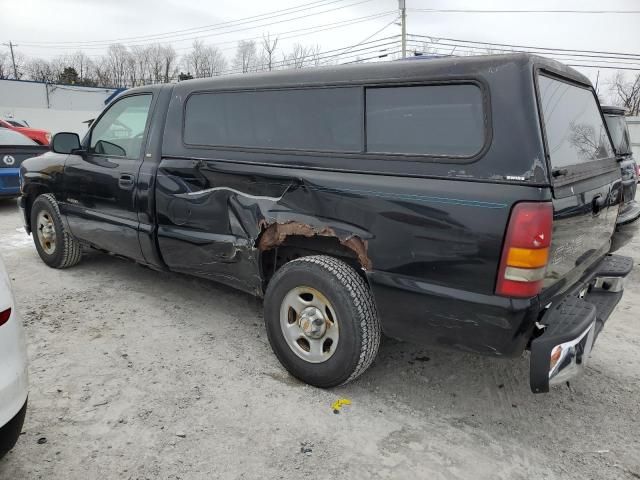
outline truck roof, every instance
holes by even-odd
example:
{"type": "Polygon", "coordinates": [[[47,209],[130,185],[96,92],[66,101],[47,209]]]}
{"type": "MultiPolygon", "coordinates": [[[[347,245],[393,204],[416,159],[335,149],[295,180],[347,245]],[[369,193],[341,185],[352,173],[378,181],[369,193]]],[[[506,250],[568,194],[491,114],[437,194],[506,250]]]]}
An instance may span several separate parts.
{"type": "MultiPolygon", "coordinates": [[[[178,89],[188,91],[209,89],[250,88],[289,87],[298,85],[347,84],[400,80],[446,80],[461,76],[470,76],[497,72],[501,67],[516,66],[524,69],[547,68],[584,85],[591,86],[589,79],[576,70],[552,59],[525,53],[477,56],[432,58],[419,61],[392,61],[358,64],[324,66],[311,68],[280,70],[276,71],[229,75],[183,81],[174,86],[178,89]]],[[[138,87],[142,90],[150,87],[138,87]]]]}

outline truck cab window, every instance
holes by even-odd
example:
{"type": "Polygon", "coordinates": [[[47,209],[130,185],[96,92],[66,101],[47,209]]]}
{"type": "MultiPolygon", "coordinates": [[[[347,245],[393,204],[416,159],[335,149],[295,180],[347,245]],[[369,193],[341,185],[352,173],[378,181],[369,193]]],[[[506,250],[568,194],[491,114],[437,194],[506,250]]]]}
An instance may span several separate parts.
{"type": "Polygon", "coordinates": [[[151,101],[153,95],[148,94],[128,97],[118,101],[105,113],[95,125],[91,134],[90,151],[95,154],[133,158],[137,158],[140,154],[151,101]]]}

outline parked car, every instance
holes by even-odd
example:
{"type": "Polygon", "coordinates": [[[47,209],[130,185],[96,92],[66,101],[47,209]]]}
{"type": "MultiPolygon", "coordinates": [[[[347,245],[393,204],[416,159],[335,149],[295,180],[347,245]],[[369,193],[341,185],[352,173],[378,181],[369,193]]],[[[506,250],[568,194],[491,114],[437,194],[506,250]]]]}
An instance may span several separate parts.
{"type": "Polygon", "coordinates": [[[39,145],[21,133],[11,130],[0,128],[0,199],[5,198],[15,197],[19,195],[19,175],[21,162],[25,159],[48,151],[49,147],[39,145]]]}
{"type": "Polygon", "coordinates": [[[608,254],[618,211],[620,171],[594,90],[586,77],[558,62],[525,54],[408,61],[229,76],[136,88],[122,94],[96,119],[82,143],[76,133],[56,134],[52,153],[24,161],[21,205],[26,226],[44,263],[58,269],[79,263],[83,245],[110,252],[150,267],[201,276],[264,297],[264,318],[269,340],[278,359],[291,374],[314,386],[334,387],[362,375],[376,357],[382,331],[392,337],[500,357],[519,357],[527,347],[531,352],[531,389],[541,393],[583,369],[594,341],[622,295],[623,281],[633,266],[630,258],[608,254]]]}
{"type": "Polygon", "coordinates": [[[24,120],[22,121],[18,121],[14,119],[6,119],[5,121],[10,124],[16,127],[29,127],[28,122],[24,120]]]}
{"type": "Polygon", "coordinates": [[[4,120],[0,119],[0,132],[4,128],[16,131],[25,135],[40,145],[49,145],[51,138],[50,132],[41,129],[37,129],[26,126],[16,126],[15,123],[19,123],[11,120],[4,120]]]}
{"type": "Polygon", "coordinates": [[[17,313],[9,279],[1,258],[0,259],[0,459],[4,456],[16,443],[21,432],[27,408],[28,385],[26,348],[24,335],[20,317],[17,313]]]}
{"type": "Polygon", "coordinates": [[[622,177],[622,198],[623,202],[620,209],[613,238],[611,252],[616,251],[630,241],[638,229],[640,214],[640,204],[636,200],[636,195],[638,179],[638,166],[633,157],[630,137],[625,117],[626,110],[622,107],[612,106],[601,106],[613,142],[613,146],[620,166],[622,177]]]}

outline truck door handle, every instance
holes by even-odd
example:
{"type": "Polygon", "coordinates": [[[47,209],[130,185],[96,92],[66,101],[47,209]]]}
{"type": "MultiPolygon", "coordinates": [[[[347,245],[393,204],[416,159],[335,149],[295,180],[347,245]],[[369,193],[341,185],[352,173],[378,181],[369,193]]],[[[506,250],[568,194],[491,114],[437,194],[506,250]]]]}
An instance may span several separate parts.
{"type": "Polygon", "coordinates": [[[134,176],[130,174],[122,174],[119,179],[118,183],[119,187],[123,189],[128,190],[132,189],[134,185],[134,176]]]}

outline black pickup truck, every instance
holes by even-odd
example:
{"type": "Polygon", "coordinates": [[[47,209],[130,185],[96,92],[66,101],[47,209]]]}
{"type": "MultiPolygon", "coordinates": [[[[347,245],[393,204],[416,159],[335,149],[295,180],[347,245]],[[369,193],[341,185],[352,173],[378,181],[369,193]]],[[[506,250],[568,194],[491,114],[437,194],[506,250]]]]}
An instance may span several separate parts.
{"type": "Polygon", "coordinates": [[[265,325],[274,353],[291,374],[313,385],[332,388],[363,374],[376,357],[382,332],[391,337],[501,357],[517,357],[530,349],[532,391],[542,392],[582,370],[595,340],[623,293],[623,280],[633,266],[630,258],[608,254],[619,208],[621,176],[606,125],[591,84],[583,75],[559,63],[527,54],[393,62],[230,76],[131,89],[116,99],[98,117],[82,141],[74,134],[57,134],[51,152],[22,162],[20,207],[41,259],[53,268],[69,267],[80,261],[84,247],[102,250],[148,266],[212,279],[264,298],[265,325]]]}

